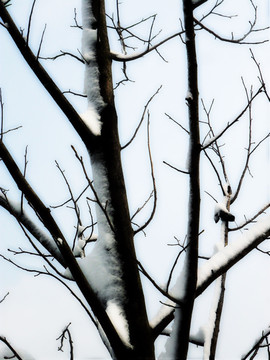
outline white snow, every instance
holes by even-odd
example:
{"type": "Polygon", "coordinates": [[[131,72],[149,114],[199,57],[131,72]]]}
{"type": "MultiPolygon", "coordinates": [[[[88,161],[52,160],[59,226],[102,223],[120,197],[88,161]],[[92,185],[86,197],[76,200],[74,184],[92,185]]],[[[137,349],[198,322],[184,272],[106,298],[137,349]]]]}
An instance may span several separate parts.
{"type": "Polygon", "coordinates": [[[89,62],[95,60],[95,49],[94,47],[97,40],[97,30],[86,28],[85,27],[83,32],[82,39],[82,54],[84,59],[88,64],[89,62]]]}
{"type": "Polygon", "coordinates": [[[177,354],[175,354],[175,344],[178,339],[177,335],[179,326],[181,326],[181,310],[177,307],[174,314],[174,320],[171,334],[165,344],[165,352],[161,353],[158,359],[161,360],[177,359],[177,354]]]}
{"type": "Polygon", "coordinates": [[[268,216],[262,220],[258,221],[250,230],[233,243],[230,244],[218,252],[214,255],[199,268],[198,275],[197,287],[201,286],[207,279],[211,277],[212,273],[215,272],[227,264],[232,260],[237,257],[247,249],[252,248],[252,244],[258,241],[259,237],[263,241],[266,235],[266,233],[270,233],[270,216],[268,216]]]}
{"type": "Polygon", "coordinates": [[[122,340],[125,344],[126,345],[130,347],[130,343],[128,325],[127,321],[125,317],[122,308],[113,301],[109,301],[107,305],[107,307],[106,311],[111,321],[115,327],[118,334],[122,340]]]}
{"type": "MultiPolygon", "coordinates": [[[[212,273],[223,267],[225,265],[231,260],[235,258],[245,250],[245,249],[252,248],[252,244],[257,241],[260,236],[262,241],[265,237],[266,233],[270,234],[270,216],[268,216],[257,222],[246,234],[241,236],[239,239],[225,247],[220,243],[217,249],[218,252],[213,255],[205,264],[198,269],[198,273],[197,288],[201,286],[206,280],[212,276],[212,273]]],[[[160,309],[155,317],[151,322],[151,326],[154,327],[172,311],[172,306],[176,306],[170,299],[160,309]]],[[[177,280],[175,285],[170,293],[180,300],[183,295],[183,289],[181,283],[182,273],[177,280]]],[[[166,359],[166,356],[170,355],[171,342],[169,341],[168,345],[166,344],[166,348],[168,349],[168,353],[161,355],[160,359],[166,359]]],[[[214,320],[214,315],[212,314],[210,318],[210,322],[212,325],[214,320]]],[[[206,327],[206,338],[210,330],[210,323],[208,329],[206,327]]],[[[218,291],[217,289],[215,300],[218,296],[218,291]]]]}
{"type": "Polygon", "coordinates": [[[224,203],[218,202],[217,204],[216,202],[215,209],[214,213],[216,214],[220,212],[220,210],[224,211],[224,212],[229,214],[229,212],[226,207],[224,203]]]}
{"type": "Polygon", "coordinates": [[[89,104],[87,109],[84,113],[80,114],[80,116],[84,122],[94,135],[99,136],[97,135],[101,135],[101,122],[99,121],[100,117],[100,116],[94,108],[89,104]]]}
{"type": "Polygon", "coordinates": [[[74,256],[77,257],[84,257],[84,247],[86,243],[84,239],[81,239],[79,238],[76,243],[75,247],[73,251],[74,256]]]}
{"type": "Polygon", "coordinates": [[[57,238],[57,243],[61,245],[63,244],[63,240],[61,238],[57,238]]]}
{"type": "MultiPolygon", "coordinates": [[[[98,237],[91,252],[83,258],[78,258],[77,261],[87,279],[102,302],[106,305],[110,300],[114,300],[119,305],[125,301],[125,292],[122,283],[122,274],[121,265],[116,248],[116,242],[113,230],[112,230],[104,213],[104,212],[97,203],[96,206],[96,211],[98,231],[98,237]]],[[[100,158],[98,154],[91,156],[92,169],[93,175],[93,184],[100,203],[106,204],[106,213],[108,217],[112,219],[110,203],[110,193],[109,193],[106,169],[101,158],[100,158]]],[[[72,278],[69,270],[65,270],[64,277],[72,278]]]]}
{"type": "Polygon", "coordinates": [[[82,21],[83,25],[82,46],[82,55],[85,61],[85,73],[84,86],[87,97],[88,104],[87,109],[85,113],[81,115],[82,118],[93,133],[95,135],[100,135],[100,125],[99,121],[100,117],[99,114],[105,105],[102,97],[100,93],[99,78],[99,74],[98,67],[96,61],[96,50],[97,34],[96,30],[92,28],[92,24],[94,23],[94,19],[91,8],[91,2],[88,0],[82,0],[82,21]]]}
{"type": "Polygon", "coordinates": [[[193,100],[193,97],[191,92],[189,91],[188,91],[185,98],[188,102],[188,100],[193,100]]]}

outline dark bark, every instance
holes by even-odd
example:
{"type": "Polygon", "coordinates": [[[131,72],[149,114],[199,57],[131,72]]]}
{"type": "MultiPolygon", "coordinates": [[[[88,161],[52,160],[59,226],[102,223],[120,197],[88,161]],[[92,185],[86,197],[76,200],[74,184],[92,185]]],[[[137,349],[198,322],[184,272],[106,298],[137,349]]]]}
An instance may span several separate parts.
{"type": "Polygon", "coordinates": [[[100,0],[92,0],[92,9],[95,20],[91,27],[97,30],[97,54],[96,59],[99,71],[99,77],[100,93],[106,105],[100,113],[102,126],[101,136],[96,137],[94,142],[90,142],[88,148],[91,158],[99,161],[106,170],[110,202],[109,206],[113,216],[112,223],[117,244],[117,257],[121,263],[122,277],[126,295],[123,303],[126,317],[129,327],[130,342],[134,348],[129,355],[129,359],[154,359],[153,340],[146,312],[144,296],[138,270],[134,245],[133,240],[133,231],[131,224],[124,179],[123,175],[120,152],[120,144],[118,134],[118,130],[117,115],[115,107],[112,80],[110,51],[107,34],[104,1],[100,0]]]}
{"type": "Polygon", "coordinates": [[[184,22],[186,36],[186,46],[188,70],[188,93],[186,98],[189,111],[189,130],[190,134],[189,155],[189,195],[187,241],[187,246],[186,265],[186,279],[182,279],[185,281],[185,294],[181,308],[178,310],[180,313],[179,325],[177,327],[177,341],[175,345],[174,355],[175,359],[185,360],[187,356],[189,341],[189,334],[196,289],[197,277],[198,243],[200,207],[199,165],[201,146],[200,147],[199,128],[198,97],[197,64],[195,42],[195,37],[193,19],[193,6],[191,0],[183,0],[184,22]]]}
{"type": "MultiPolygon", "coordinates": [[[[220,325],[223,307],[224,302],[225,290],[226,277],[226,273],[225,273],[221,275],[220,286],[220,292],[218,301],[217,306],[215,310],[215,316],[216,316],[213,330],[210,348],[210,353],[209,360],[214,360],[216,355],[216,352],[218,337],[220,329],[220,325]]],[[[228,245],[228,225],[229,219],[223,219],[222,224],[221,226],[224,227],[224,237],[223,241],[224,243],[224,247],[228,245]]],[[[227,196],[226,207],[227,210],[230,211],[231,189],[230,186],[227,186],[226,195],[227,196]]]]}
{"type": "Polygon", "coordinates": [[[7,30],[11,36],[18,49],[33,72],[37,77],[41,83],[51,96],[58,106],[63,112],[66,116],[81,138],[83,142],[89,146],[94,137],[79,115],[57,86],[49,75],[40,63],[38,58],[34,54],[31,50],[28,45],[25,41],[21,33],[15,24],[4,5],[2,1],[0,1],[0,16],[5,24],[7,25],[7,30]]]}

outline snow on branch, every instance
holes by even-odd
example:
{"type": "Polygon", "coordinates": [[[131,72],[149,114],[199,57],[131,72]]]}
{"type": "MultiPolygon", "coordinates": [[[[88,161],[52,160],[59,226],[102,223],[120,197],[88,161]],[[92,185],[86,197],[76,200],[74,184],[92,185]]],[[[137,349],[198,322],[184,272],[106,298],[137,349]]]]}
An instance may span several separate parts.
{"type": "MultiPolygon", "coordinates": [[[[243,258],[247,254],[268,237],[270,236],[270,216],[266,216],[263,220],[257,222],[246,234],[242,236],[235,242],[223,248],[208,260],[198,270],[198,277],[197,282],[196,297],[202,294],[209,285],[221,275],[228,271],[231,267],[243,258]]],[[[152,331],[155,339],[162,331],[174,318],[175,303],[168,301],[168,303],[164,304],[151,322],[152,331]]],[[[182,297],[177,296],[178,302],[176,303],[181,304],[182,297]]],[[[173,296],[178,295],[173,293],[173,296]]]]}
{"type": "Polygon", "coordinates": [[[23,225],[40,243],[42,245],[61,263],[63,264],[64,262],[59,250],[55,244],[52,238],[47,235],[40,229],[34,223],[26,214],[21,212],[20,205],[17,206],[9,200],[3,196],[0,196],[0,205],[8,211],[12,215],[17,219],[17,221],[23,225]]]}
{"type": "Polygon", "coordinates": [[[258,222],[245,234],[238,239],[238,240],[219,251],[214,255],[200,268],[198,272],[197,289],[197,296],[201,294],[216,278],[228,270],[236,263],[240,260],[248,253],[252,250],[260,243],[267,238],[270,234],[270,216],[267,216],[266,218],[258,222]]]}
{"type": "Polygon", "coordinates": [[[96,21],[93,15],[90,1],[86,0],[82,0],[82,22],[83,26],[82,43],[82,54],[85,64],[85,74],[84,89],[87,96],[88,104],[87,109],[81,116],[81,118],[94,135],[100,135],[101,133],[100,113],[105,104],[100,93],[99,76],[99,72],[96,57],[97,30],[95,26],[96,21]]]}

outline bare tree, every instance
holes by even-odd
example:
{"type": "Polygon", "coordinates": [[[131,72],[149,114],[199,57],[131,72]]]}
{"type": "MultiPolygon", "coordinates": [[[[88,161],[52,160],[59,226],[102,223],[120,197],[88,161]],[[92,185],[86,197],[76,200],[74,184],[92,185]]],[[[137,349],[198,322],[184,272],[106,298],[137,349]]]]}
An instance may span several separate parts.
{"type": "MultiPolygon", "coordinates": [[[[215,29],[216,17],[227,23],[236,16],[224,13],[224,0],[214,2],[183,0],[178,17],[182,17],[177,31],[159,41],[161,35],[154,32],[157,15],[151,15],[128,25],[122,15],[120,2],[116,0],[114,7],[103,0],[82,0],[82,24],[74,9],[74,31],[82,32],[82,49],[77,52],[62,50],[56,55],[42,56],[46,25],[42,33],[36,50],[31,49],[30,45],[36,4],[34,0],[30,10],[26,29],[22,30],[10,14],[13,6],[9,1],[0,1],[1,31],[7,32],[34,75],[46,90],[73,128],[83,146],[71,145],[72,153],[81,180],[80,185],[74,186],[63,166],[56,160],[56,167],[68,194],[66,199],[50,208],[48,200],[36,190],[29,175],[29,149],[25,149],[23,166],[19,164],[12,152],[8,137],[11,130],[15,139],[20,130],[17,126],[10,129],[5,122],[4,99],[10,95],[1,92],[1,127],[0,156],[14,186],[1,185],[0,205],[18,224],[31,248],[8,249],[13,256],[2,254],[0,258],[23,270],[56,279],[74,296],[95,326],[113,359],[156,359],[155,341],[162,336],[168,337],[162,359],[186,359],[191,342],[201,347],[204,359],[215,359],[222,317],[227,272],[253,250],[257,249],[265,256],[269,251],[257,247],[270,236],[270,219],[264,215],[270,204],[263,205],[241,223],[231,207],[241,202],[242,190],[251,191],[243,184],[251,173],[250,166],[254,155],[267,143],[270,133],[254,135],[254,120],[257,103],[268,104],[270,99],[261,64],[250,48],[249,55],[258,81],[250,87],[243,77],[241,101],[236,114],[228,111],[226,120],[219,123],[213,118],[214,100],[207,106],[209,96],[199,81],[199,75],[203,72],[197,48],[203,41],[203,35],[230,46],[243,46],[258,47],[267,41],[267,27],[260,26],[258,7],[252,0],[246,1],[246,7],[252,11],[252,18],[247,18],[245,30],[237,36],[231,31],[224,35],[215,29]],[[129,65],[156,52],[161,61],[167,62],[161,48],[177,39],[186,56],[183,72],[187,77],[179,86],[179,94],[187,92],[181,101],[186,103],[187,122],[183,121],[183,109],[179,115],[180,121],[174,119],[167,109],[165,118],[180,130],[188,140],[180,146],[180,151],[188,154],[186,168],[180,168],[165,158],[163,168],[180,177],[177,187],[184,188],[186,204],[179,214],[178,226],[185,235],[185,241],[180,241],[175,235],[177,254],[167,274],[167,284],[163,286],[147,271],[151,257],[142,260],[136,255],[135,236],[143,236],[150,226],[167,226],[155,223],[158,201],[158,180],[153,153],[150,122],[152,115],[150,107],[163,90],[160,86],[146,100],[137,125],[128,140],[119,139],[119,127],[123,117],[114,101],[121,101],[118,90],[132,81],[129,74],[129,65]],[[122,158],[124,153],[138,137],[146,122],[146,158],[148,162],[152,189],[142,204],[131,214],[123,172],[129,167],[122,158]],[[84,91],[61,90],[45,68],[50,61],[60,61],[69,58],[84,66],[84,91]],[[216,291],[207,327],[197,336],[192,336],[191,329],[197,298],[215,281],[216,291]],[[234,135],[231,130],[243,122],[247,132],[247,143],[240,170],[233,169],[233,161],[228,161],[224,150],[234,135]],[[165,299],[157,317],[150,321],[141,276],[149,281],[158,292],[158,299],[165,299]],[[217,245],[213,253],[202,254],[199,245],[206,228],[220,225],[221,237],[214,241],[217,245]],[[40,269],[22,265],[13,258],[19,254],[39,259],[40,269]],[[216,187],[214,191],[204,188],[200,178],[211,169],[216,187]],[[72,209],[74,232],[70,234],[70,225],[62,221],[58,214],[66,208],[72,209]],[[205,197],[215,208],[214,215],[207,219],[206,225],[202,220],[201,208],[206,210],[205,197]],[[77,110],[70,96],[80,98],[86,111],[77,110]],[[118,81],[112,72],[118,73],[121,67],[121,77],[118,81]],[[19,203],[11,200],[16,192],[19,203]],[[111,51],[117,44],[120,52],[111,51]],[[152,203],[148,217],[146,211],[152,203]],[[237,180],[231,175],[237,173],[237,180]],[[140,51],[134,51],[139,45],[140,51]]],[[[58,338],[62,352],[64,341],[68,339],[70,360],[74,358],[73,341],[69,323],[58,338]]],[[[245,355],[254,358],[261,348],[269,350],[268,338],[269,332],[265,331],[254,347],[245,355]]],[[[16,358],[21,359],[20,352],[2,335],[1,339],[16,358]]],[[[125,114],[123,122],[127,128],[129,114],[125,114]]]]}

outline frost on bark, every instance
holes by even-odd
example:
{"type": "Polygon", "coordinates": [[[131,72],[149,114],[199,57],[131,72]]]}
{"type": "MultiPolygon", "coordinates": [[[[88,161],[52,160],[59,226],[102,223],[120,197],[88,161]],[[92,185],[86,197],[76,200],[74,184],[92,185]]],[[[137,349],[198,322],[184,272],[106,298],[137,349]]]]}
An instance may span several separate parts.
{"type": "Polygon", "coordinates": [[[126,325],[127,335],[125,342],[129,342],[130,358],[153,358],[153,343],[151,339],[150,329],[147,318],[143,294],[137,267],[135,251],[133,241],[133,231],[131,227],[130,218],[120,157],[120,148],[117,125],[117,116],[114,101],[112,82],[110,51],[108,41],[104,5],[103,1],[95,1],[83,0],[83,54],[86,65],[85,76],[85,88],[89,107],[96,117],[95,121],[100,123],[100,132],[87,145],[91,160],[97,203],[96,207],[98,228],[98,237],[93,253],[89,255],[89,268],[94,267],[96,260],[104,272],[104,277],[108,282],[104,289],[104,279],[101,285],[103,289],[98,289],[97,293],[106,308],[119,307],[123,320],[126,325]]]}

